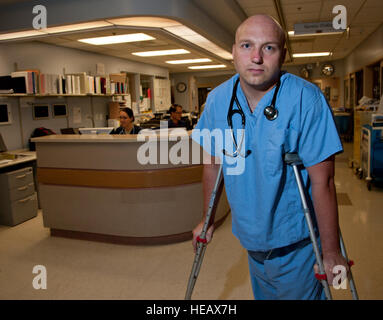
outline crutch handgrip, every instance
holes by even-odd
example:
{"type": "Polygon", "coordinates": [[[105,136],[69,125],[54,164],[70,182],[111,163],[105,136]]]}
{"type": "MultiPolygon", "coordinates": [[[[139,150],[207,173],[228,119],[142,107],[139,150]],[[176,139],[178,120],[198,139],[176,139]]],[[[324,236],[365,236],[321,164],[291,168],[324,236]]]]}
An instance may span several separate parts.
{"type": "Polygon", "coordinates": [[[205,238],[200,238],[200,236],[197,236],[196,241],[199,242],[203,243],[207,243],[207,239],[205,238]]]}
{"type": "MultiPolygon", "coordinates": [[[[318,280],[327,280],[327,278],[326,274],[321,274],[315,273],[315,278],[318,280]]],[[[352,267],[354,265],[354,261],[353,260],[349,260],[348,263],[349,267],[352,267]]]]}
{"type": "Polygon", "coordinates": [[[315,278],[318,280],[327,280],[327,275],[325,274],[321,274],[315,273],[315,278]]]}

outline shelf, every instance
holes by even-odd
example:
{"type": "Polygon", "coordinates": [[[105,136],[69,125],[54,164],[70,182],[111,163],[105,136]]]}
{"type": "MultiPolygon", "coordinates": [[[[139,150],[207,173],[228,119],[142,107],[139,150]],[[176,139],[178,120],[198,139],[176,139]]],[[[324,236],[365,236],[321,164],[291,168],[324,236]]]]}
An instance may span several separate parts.
{"type": "Polygon", "coordinates": [[[14,93],[12,94],[0,94],[0,97],[110,97],[123,96],[127,96],[131,94],[28,94],[18,93],[14,93]]]}

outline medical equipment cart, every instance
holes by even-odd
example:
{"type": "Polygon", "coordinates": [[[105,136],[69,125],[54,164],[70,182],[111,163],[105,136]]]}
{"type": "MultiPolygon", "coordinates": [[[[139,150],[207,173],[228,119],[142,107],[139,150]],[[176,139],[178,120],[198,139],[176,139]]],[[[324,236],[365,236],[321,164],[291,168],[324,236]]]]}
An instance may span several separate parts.
{"type": "Polygon", "coordinates": [[[363,125],[361,135],[361,168],[359,172],[359,178],[365,177],[367,184],[368,190],[371,190],[371,187],[374,180],[378,181],[383,179],[383,114],[380,119],[379,117],[372,118],[371,125],[367,124],[363,125]]]}

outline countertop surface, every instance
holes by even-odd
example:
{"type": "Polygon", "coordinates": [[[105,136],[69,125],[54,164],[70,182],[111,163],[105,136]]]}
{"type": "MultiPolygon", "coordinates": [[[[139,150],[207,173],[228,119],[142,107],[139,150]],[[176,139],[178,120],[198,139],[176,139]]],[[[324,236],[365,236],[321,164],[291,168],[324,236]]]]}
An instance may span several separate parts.
{"type": "Polygon", "coordinates": [[[30,161],[32,161],[36,160],[36,152],[32,151],[30,151],[27,149],[21,149],[19,150],[7,151],[6,154],[17,155],[17,159],[0,159],[0,168],[3,168],[11,166],[30,161]]]}
{"type": "Polygon", "coordinates": [[[177,138],[182,139],[189,139],[191,131],[187,131],[181,128],[170,130],[169,135],[167,131],[162,132],[155,130],[150,130],[143,132],[143,130],[137,135],[120,135],[98,134],[85,134],[79,135],[75,134],[71,135],[51,135],[40,137],[32,138],[32,141],[38,143],[60,142],[81,143],[85,142],[94,143],[100,142],[117,143],[142,142],[146,141],[150,138],[154,138],[158,140],[164,140],[177,141],[177,138]]]}

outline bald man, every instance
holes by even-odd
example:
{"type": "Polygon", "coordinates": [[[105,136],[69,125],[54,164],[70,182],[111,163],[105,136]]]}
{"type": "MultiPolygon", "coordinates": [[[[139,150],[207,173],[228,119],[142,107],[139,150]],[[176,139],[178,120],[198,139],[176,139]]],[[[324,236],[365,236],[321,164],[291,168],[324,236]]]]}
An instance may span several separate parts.
{"type": "MultiPolygon", "coordinates": [[[[216,147],[218,143],[215,134],[208,143],[193,132],[192,138],[200,144],[211,157],[211,164],[204,164],[203,182],[204,198],[204,218],[193,231],[193,245],[195,249],[197,237],[201,232],[210,197],[218,171],[217,156],[222,160],[225,187],[232,214],[232,230],[248,253],[250,275],[255,299],[325,299],[323,288],[314,275],[315,257],[309,236],[309,232],[303,212],[299,193],[292,168],[283,162],[284,153],[297,152],[305,167],[301,173],[307,193],[310,197],[309,205],[312,209],[314,225],[320,242],[328,281],[332,284],[334,266],[342,265],[348,270],[347,263],[340,253],[339,243],[337,202],[334,181],[334,155],[343,151],[329,105],[320,90],[314,85],[296,76],[280,71],[285,58],[285,33],[274,19],[265,15],[256,15],[245,20],[237,30],[232,51],[235,67],[238,73],[215,89],[209,94],[204,111],[195,129],[221,130],[224,138],[232,136],[223,134],[231,129],[227,120],[230,104],[233,103],[233,111],[241,107],[246,120],[243,147],[238,157],[244,157],[244,171],[235,175],[229,170],[233,166],[233,139],[221,142],[223,146],[232,148],[224,153],[216,147]],[[275,107],[278,113],[275,119],[264,114],[265,108],[271,105],[274,95],[276,100],[275,107]]],[[[242,128],[241,116],[236,112],[232,118],[233,131],[239,146],[240,134],[237,130],[242,128]]],[[[214,229],[212,218],[207,238],[210,242],[214,229]]]]}

